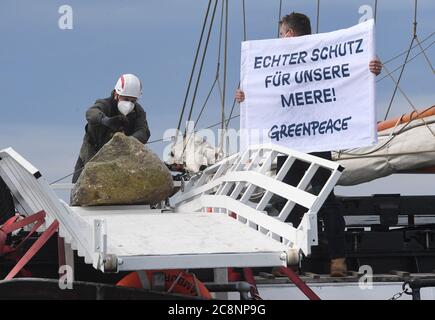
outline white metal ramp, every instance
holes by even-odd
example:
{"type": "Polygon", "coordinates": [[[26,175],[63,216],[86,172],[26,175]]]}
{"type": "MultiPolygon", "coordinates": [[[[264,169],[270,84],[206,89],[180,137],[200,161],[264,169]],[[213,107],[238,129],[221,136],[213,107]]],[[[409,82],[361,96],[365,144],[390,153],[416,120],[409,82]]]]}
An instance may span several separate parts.
{"type": "MultiPolygon", "coordinates": [[[[236,155],[206,170],[201,177],[188,183],[186,190],[172,199],[177,212],[163,212],[151,209],[147,206],[71,207],[59,199],[38,170],[11,148],[0,151],[0,175],[9,187],[22,214],[30,215],[43,209],[47,214],[47,222],[59,221],[59,235],[90,264],[104,272],[156,269],[286,266],[288,262],[297,262],[299,248],[306,252],[317,240],[316,213],[339,176],[338,165],[329,161],[293,152],[283,148],[269,146],[255,149],[240,156],[236,155]],[[317,197],[279,182],[297,157],[312,162],[301,187],[308,183],[309,179],[319,166],[328,167],[332,172],[331,177],[321,194],[317,197]],[[273,194],[278,194],[310,208],[304,227],[297,229],[261,211],[273,194]],[[290,155],[276,178],[264,176],[268,164],[279,154],[290,155]],[[256,207],[249,203],[249,198],[256,186],[266,188],[263,199],[256,207]],[[233,195],[244,190],[245,194],[239,199],[233,195]],[[228,215],[232,212],[237,212],[237,220],[228,215]],[[206,208],[220,208],[211,214],[206,208]]],[[[288,210],[288,205],[283,210],[288,210]]]]}
{"type": "Polygon", "coordinates": [[[105,234],[107,238],[107,249],[102,251],[117,257],[118,270],[138,270],[186,268],[207,268],[265,266],[286,266],[286,246],[263,235],[227,216],[205,213],[168,213],[148,209],[144,206],[121,206],[119,207],[71,207],[72,211],[90,224],[96,224],[95,234],[105,234]]]}
{"type": "Polygon", "coordinates": [[[242,154],[236,154],[206,169],[200,174],[190,180],[185,186],[183,192],[177,194],[171,199],[173,204],[179,212],[188,211],[212,211],[237,216],[237,220],[268,237],[284,244],[287,248],[288,253],[293,252],[293,257],[290,253],[287,260],[294,261],[294,253],[301,252],[308,256],[311,252],[311,247],[318,244],[317,213],[340,177],[343,168],[337,163],[275,145],[262,145],[251,147],[242,154]],[[297,159],[310,165],[298,185],[294,187],[281,182],[297,159]],[[310,183],[317,171],[321,169],[330,171],[330,175],[317,196],[309,192],[310,183]],[[291,213],[297,203],[307,210],[302,219],[301,223],[296,227],[284,222],[291,213]],[[265,210],[275,194],[285,201],[285,205],[276,216],[269,216],[265,210]],[[288,157],[276,175],[271,169],[278,156],[284,156],[288,157]],[[251,200],[254,193],[261,194],[257,202],[251,200]]]}

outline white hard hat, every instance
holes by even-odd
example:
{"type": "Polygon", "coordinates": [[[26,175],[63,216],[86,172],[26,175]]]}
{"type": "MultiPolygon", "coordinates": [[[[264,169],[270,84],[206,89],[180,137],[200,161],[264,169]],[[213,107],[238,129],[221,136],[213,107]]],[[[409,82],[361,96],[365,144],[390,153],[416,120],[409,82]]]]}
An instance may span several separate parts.
{"type": "Polygon", "coordinates": [[[141,96],[142,92],[142,86],[139,78],[136,76],[132,74],[124,74],[122,75],[121,75],[116,84],[114,90],[115,88],[116,93],[122,96],[126,96],[138,98],[141,96]]]}

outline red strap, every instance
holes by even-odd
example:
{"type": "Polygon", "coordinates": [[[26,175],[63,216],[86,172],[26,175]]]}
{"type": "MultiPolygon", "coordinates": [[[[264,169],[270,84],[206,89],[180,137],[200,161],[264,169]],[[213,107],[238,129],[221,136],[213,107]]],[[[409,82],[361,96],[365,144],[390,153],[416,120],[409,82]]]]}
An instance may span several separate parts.
{"type": "Polygon", "coordinates": [[[253,275],[253,272],[251,268],[243,268],[243,272],[245,280],[249,283],[251,287],[250,290],[251,296],[252,296],[254,300],[262,300],[262,299],[259,294],[255,279],[253,275]]]}
{"type": "Polygon", "coordinates": [[[21,247],[28,238],[35,233],[40,226],[45,222],[45,219],[43,219],[38,221],[37,221],[31,230],[23,240],[16,246],[14,250],[16,250],[21,247]]]}
{"type": "Polygon", "coordinates": [[[15,222],[19,217],[18,215],[14,215],[14,216],[10,218],[1,226],[0,227],[0,256],[3,255],[4,255],[12,251],[9,246],[5,246],[5,245],[7,238],[8,232],[5,232],[4,229],[11,225],[15,223],[15,222]]]}
{"type": "Polygon", "coordinates": [[[289,268],[282,267],[278,270],[287,276],[310,300],[320,300],[320,298],[312,289],[308,287],[306,283],[302,281],[298,275],[292,270],[289,268]]]}
{"type": "Polygon", "coordinates": [[[59,224],[56,219],[41,235],[29,249],[25,254],[9,273],[5,278],[5,280],[9,280],[15,277],[15,276],[30,260],[43,246],[56,231],[57,231],[59,224]]]}
{"type": "Polygon", "coordinates": [[[16,222],[16,220],[21,216],[17,215],[14,215],[14,216],[8,219],[1,227],[1,228],[5,228],[3,227],[8,226],[16,222]]]}
{"type": "Polygon", "coordinates": [[[12,217],[5,222],[0,228],[0,255],[8,254],[13,251],[19,247],[44,223],[45,215],[46,215],[44,211],[41,211],[35,214],[18,221],[16,221],[20,216],[16,216],[12,217]],[[15,249],[9,246],[5,246],[6,239],[8,234],[12,232],[20,229],[27,225],[37,222],[34,226],[31,231],[26,237],[19,245],[15,247],[15,249]]]}
{"type": "Polygon", "coordinates": [[[11,223],[7,225],[4,225],[0,228],[7,234],[8,234],[14,231],[22,228],[36,221],[38,221],[44,219],[46,214],[44,211],[39,211],[39,212],[30,216],[26,217],[25,218],[14,223],[11,223]]]}

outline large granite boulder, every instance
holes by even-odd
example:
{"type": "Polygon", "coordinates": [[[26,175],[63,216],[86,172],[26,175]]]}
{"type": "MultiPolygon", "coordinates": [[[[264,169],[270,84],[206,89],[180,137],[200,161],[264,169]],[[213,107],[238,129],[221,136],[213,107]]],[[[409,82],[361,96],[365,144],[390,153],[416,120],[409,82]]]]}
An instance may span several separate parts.
{"type": "Polygon", "coordinates": [[[102,147],[99,151],[85,166],[71,194],[71,206],[85,206],[131,204],[155,204],[165,199],[172,194],[173,184],[171,173],[160,159],[137,139],[126,136],[122,133],[116,133],[111,140],[102,147]]]}

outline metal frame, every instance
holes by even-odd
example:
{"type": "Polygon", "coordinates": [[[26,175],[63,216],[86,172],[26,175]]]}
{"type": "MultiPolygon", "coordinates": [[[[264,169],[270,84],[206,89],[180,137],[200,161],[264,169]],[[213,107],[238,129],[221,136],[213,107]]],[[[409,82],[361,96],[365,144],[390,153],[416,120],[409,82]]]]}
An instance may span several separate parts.
{"type": "MultiPolygon", "coordinates": [[[[242,154],[233,156],[206,170],[202,176],[187,183],[186,190],[172,199],[176,206],[176,213],[165,213],[161,215],[161,210],[140,210],[142,214],[136,215],[137,219],[153,222],[164,217],[170,223],[177,216],[178,221],[204,227],[221,220],[220,235],[227,243],[234,232],[247,241],[235,240],[230,250],[214,240],[209,245],[216,244],[214,249],[208,248],[197,251],[184,247],[160,253],[154,242],[154,248],[138,247],[134,252],[134,246],[127,250],[117,250],[119,234],[108,233],[108,226],[114,227],[113,223],[126,213],[118,215],[109,208],[99,208],[100,214],[91,214],[82,208],[75,210],[59,199],[36,168],[10,148],[0,151],[0,173],[17,201],[27,214],[42,210],[46,210],[48,223],[59,221],[59,233],[77,254],[85,258],[85,262],[104,272],[113,272],[133,270],[184,268],[216,268],[262,266],[285,266],[289,263],[296,263],[299,259],[299,250],[308,255],[312,245],[317,244],[317,212],[338,179],[340,173],[338,164],[325,160],[277,146],[254,147],[242,154]],[[310,163],[310,167],[298,187],[292,187],[281,182],[296,158],[310,163]],[[331,176],[317,197],[305,191],[311,179],[320,166],[331,170],[331,176]],[[298,228],[294,228],[289,224],[283,222],[297,202],[309,208],[298,228]],[[268,216],[263,210],[275,193],[288,200],[287,204],[277,217],[268,216]],[[266,176],[277,155],[287,155],[288,159],[276,177],[266,176]],[[217,216],[205,214],[206,208],[212,208],[216,212],[227,214],[237,213],[236,220],[228,217],[223,220],[217,216]],[[264,189],[262,199],[256,204],[249,200],[258,187],[264,189]],[[256,245],[249,246],[250,241],[256,241],[256,245]],[[261,243],[265,246],[262,250],[258,248],[261,243]],[[158,212],[158,218],[153,217],[158,212]]],[[[161,230],[151,230],[147,237],[161,236],[161,230]]],[[[117,230],[129,236],[130,230],[117,230]]],[[[179,236],[187,236],[186,231],[181,230],[179,236]]],[[[196,235],[192,233],[190,243],[194,238],[197,244],[196,235]]],[[[123,207],[123,211],[129,211],[129,207],[123,207]]],[[[144,231],[136,228],[139,233],[144,231]]],[[[129,225],[136,225],[137,221],[129,225]]]]}
{"type": "Polygon", "coordinates": [[[10,280],[16,276],[22,269],[33,257],[45,244],[49,239],[52,236],[57,232],[59,225],[58,221],[54,220],[50,225],[40,236],[26,252],[20,259],[13,268],[7,275],[4,280],[10,280]]]}
{"type": "Polygon", "coordinates": [[[261,267],[262,266],[286,266],[286,257],[285,252],[278,253],[276,252],[268,253],[245,253],[223,254],[209,254],[187,255],[159,256],[117,256],[118,262],[118,271],[143,270],[168,269],[191,269],[214,268],[241,267],[240,268],[251,266],[261,267]]]}
{"type": "Polygon", "coordinates": [[[171,203],[178,212],[209,211],[231,215],[236,215],[237,220],[266,235],[286,245],[289,249],[297,252],[301,251],[306,255],[310,255],[312,246],[317,245],[318,241],[317,226],[317,213],[340,177],[343,168],[337,163],[275,145],[261,145],[251,147],[242,153],[233,155],[206,169],[199,175],[193,178],[184,186],[184,190],[171,198],[171,203]],[[294,163],[296,159],[307,162],[309,166],[298,186],[294,187],[284,183],[282,181],[294,163]],[[320,167],[330,171],[331,175],[317,196],[312,194],[307,191],[312,178],[320,167]],[[308,209],[297,228],[287,223],[282,223],[287,219],[296,203],[308,209]],[[263,210],[270,204],[273,195],[278,195],[286,200],[286,204],[277,216],[270,216],[263,210]],[[273,176],[268,175],[276,158],[281,155],[288,156],[279,172],[273,176]],[[250,200],[254,192],[259,189],[263,192],[259,202],[255,203],[250,200]]]}
{"type": "MultiPolygon", "coordinates": [[[[74,210],[58,198],[48,184],[41,176],[38,170],[13,150],[11,148],[0,151],[0,175],[5,181],[20,206],[25,209],[22,214],[43,210],[47,211],[47,222],[59,221],[59,235],[65,239],[66,244],[70,243],[72,249],[85,258],[85,262],[104,272],[112,272],[149,269],[194,268],[213,268],[235,266],[243,267],[250,266],[285,266],[287,262],[287,256],[286,247],[267,238],[264,238],[265,249],[257,249],[253,244],[249,250],[247,245],[235,246],[233,250],[215,249],[209,253],[171,254],[151,255],[144,246],[144,253],[125,255],[120,251],[116,249],[117,243],[116,237],[111,237],[106,224],[111,221],[113,214],[110,209],[101,208],[101,216],[97,217],[92,214],[81,214],[82,210],[74,210]]],[[[144,209],[141,215],[136,216],[140,219],[153,219],[152,215],[158,213],[170,223],[174,216],[181,217],[181,213],[161,213],[161,210],[147,210],[153,212],[148,212],[144,209]]],[[[222,227],[234,226],[244,238],[246,231],[253,232],[249,229],[230,218],[226,218],[222,227]]],[[[206,224],[216,220],[217,216],[212,216],[194,213],[189,215],[193,221],[201,221],[206,224]]],[[[251,237],[258,242],[259,237],[251,237]]],[[[286,225],[272,219],[276,223],[286,225]]],[[[123,210],[129,210],[127,205],[123,210]]],[[[118,236],[111,230],[113,236],[118,236]]],[[[180,231],[182,237],[185,231],[180,231]]],[[[130,230],[124,232],[129,235],[130,230]]]]}
{"type": "Polygon", "coordinates": [[[71,244],[72,249],[77,250],[78,255],[85,258],[86,263],[92,263],[94,252],[91,251],[92,227],[82,218],[71,211],[67,205],[58,198],[47,182],[36,168],[11,148],[8,148],[0,151],[0,175],[8,186],[14,196],[15,204],[19,209],[21,214],[28,215],[44,210],[47,214],[45,228],[56,220],[59,222],[59,236],[65,239],[66,242],[71,244]]]}

